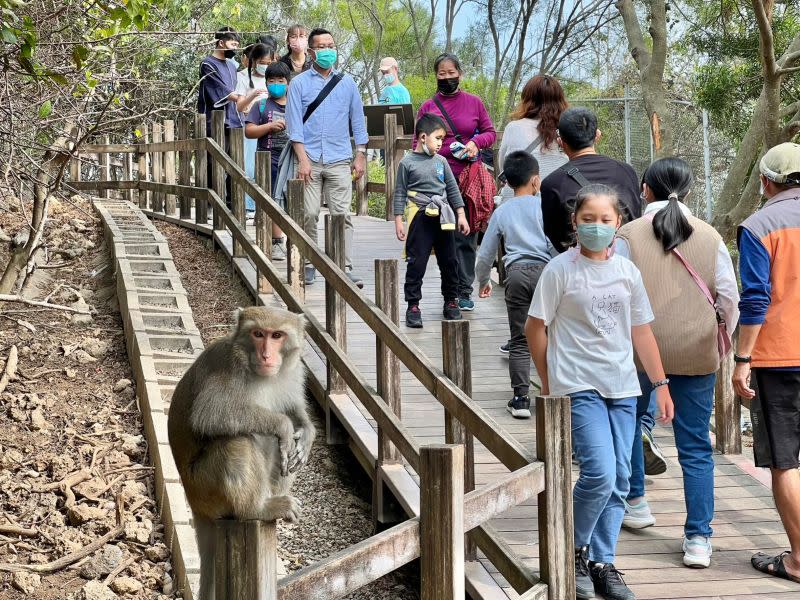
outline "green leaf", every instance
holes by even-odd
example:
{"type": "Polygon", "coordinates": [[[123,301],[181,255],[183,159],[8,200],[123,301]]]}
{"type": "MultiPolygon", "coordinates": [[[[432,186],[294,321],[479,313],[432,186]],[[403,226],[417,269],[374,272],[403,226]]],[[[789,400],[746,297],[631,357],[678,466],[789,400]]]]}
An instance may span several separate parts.
{"type": "Polygon", "coordinates": [[[44,119],[48,117],[52,112],[52,104],[50,100],[46,100],[39,108],[38,114],[40,119],[44,119]]]}
{"type": "Polygon", "coordinates": [[[18,39],[16,35],[13,30],[7,28],[3,28],[0,31],[0,35],[2,38],[3,42],[10,44],[15,44],[18,39]]]}
{"type": "Polygon", "coordinates": [[[72,55],[73,61],[79,70],[88,57],[90,52],[88,48],[79,45],[74,47],[72,55]]]}

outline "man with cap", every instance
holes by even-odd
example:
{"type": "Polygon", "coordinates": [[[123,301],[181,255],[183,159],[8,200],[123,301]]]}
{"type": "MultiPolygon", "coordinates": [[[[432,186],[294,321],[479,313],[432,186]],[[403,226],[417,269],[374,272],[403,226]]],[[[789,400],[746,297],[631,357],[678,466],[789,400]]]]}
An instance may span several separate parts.
{"type": "Polygon", "coordinates": [[[379,103],[390,104],[411,104],[411,98],[407,88],[399,81],[398,63],[396,59],[392,57],[382,58],[379,69],[382,75],[382,81],[385,86],[381,92],[379,99],[379,103]]]}
{"type": "Polygon", "coordinates": [[[761,552],[754,554],[750,562],[759,571],[800,583],[800,474],[798,460],[800,453],[800,303],[800,144],[784,143],[769,149],[759,163],[761,193],[768,199],[763,207],[744,221],[738,229],[742,291],[740,305],[740,330],[733,377],[736,394],[751,400],[751,411],[754,428],[754,460],[757,467],[770,468],[774,500],[792,549],[773,557],[761,552]]]}

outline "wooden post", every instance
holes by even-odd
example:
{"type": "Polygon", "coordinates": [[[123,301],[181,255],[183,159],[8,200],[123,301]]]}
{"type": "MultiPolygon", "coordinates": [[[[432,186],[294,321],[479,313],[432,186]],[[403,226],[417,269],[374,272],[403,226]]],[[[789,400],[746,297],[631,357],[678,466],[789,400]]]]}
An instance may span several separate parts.
{"type": "MultiPolygon", "coordinates": [[[[173,185],[176,183],[176,155],[174,149],[163,153],[164,173],[164,177],[165,183],[173,185]]],[[[175,142],[175,120],[165,120],[164,125],[164,142],[175,142]]],[[[165,213],[170,216],[174,216],[177,210],[177,202],[175,194],[166,194],[165,213]]]]}
{"type": "MultiPolygon", "coordinates": [[[[402,517],[401,512],[392,501],[392,496],[383,479],[381,465],[402,462],[402,457],[395,445],[391,442],[379,426],[378,431],[378,467],[373,482],[373,522],[378,523],[398,522],[402,517]]],[[[376,337],[377,392],[387,404],[394,414],[401,418],[400,360],[380,339],[376,337]]],[[[375,298],[377,306],[397,325],[399,321],[399,292],[398,261],[394,259],[375,259],[375,298]]]]}
{"type": "MultiPolygon", "coordinates": [[[[183,186],[191,186],[191,150],[184,149],[179,151],[178,156],[178,183],[183,186]]],[[[190,220],[192,216],[191,211],[192,199],[190,195],[183,192],[180,196],[180,218],[190,220]]],[[[189,139],[189,121],[185,116],[181,116],[177,122],[177,139],[184,141],[189,139]]]]}
{"type": "MultiPolygon", "coordinates": [[[[242,227],[246,227],[244,189],[238,176],[230,174],[231,180],[231,193],[232,211],[235,217],[242,227]]],[[[244,137],[242,128],[234,128],[229,130],[230,140],[230,156],[234,163],[244,170],[245,166],[244,151],[244,137]]],[[[240,242],[234,236],[233,245],[233,257],[245,256],[245,253],[240,242]]]]}
{"type": "Polygon", "coordinates": [[[277,568],[277,535],[275,522],[254,521],[217,520],[216,525],[216,551],[214,563],[215,600],[278,600],[277,568]]]}
{"type": "MultiPolygon", "coordinates": [[[[336,291],[332,284],[325,280],[326,330],[343,350],[347,349],[346,327],[347,313],[347,305],[345,301],[336,291]]],[[[345,254],[345,215],[325,215],[325,252],[344,272],[345,254]]],[[[329,401],[325,406],[326,420],[326,436],[328,444],[342,444],[347,442],[348,437],[340,422],[331,409],[329,401]]],[[[329,361],[327,368],[327,395],[346,393],[347,386],[343,378],[329,361]]]]}
{"type": "MultiPolygon", "coordinates": [[[[305,285],[304,262],[298,247],[293,242],[292,235],[287,232],[287,280],[296,298],[301,302],[305,302],[305,285]]],[[[298,179],[288,181],[287,192],[287,203],[288,215],[296,223],[299,228],[303,228],[304,220],[304,191],[305,185],[303,181],[298,179]]]]}
{"type": "Polygon", "coordinates": [[[385,215],[387,221],[393,220],[393,196],[395,185],[397,166],[397,154],[395,150],[398,134],[398,125],[395,113],[387,113],[384,117],[384,155],[385,177],[385,215]]]}
{"type": "MultiPolygon", "coordinates": [[[[225,130],[224,126],[225,120],[225,114],[223,110],[214,110],[212,113],[212,137],[219,147],[225,150],[225,130]]],[[[225,171],[221,162],[217,160],[213,160],[213,188],[223,203],[227,202],[226,197],[225,171]]],[[[222,219],[215,206],[213,209],[213,226],[214,230],[218,230],[223,229],[222,219]]]]}
{"type": "MultiPolygon", "coordinates": [[[[258,246],[271,261],[272,258],[272,245],[271,241],[272,233],[272,221],[257,199],[256,201],[256,214],[255,218],[256,240],[258,246]]],[[[255,179],[257,184],[266,192],[271,195],[271,151],[257,151],[255,158],[255,179]]],[[[257,272],[257,286],[259,293],[272,293],[272,287],[262,273],[257,272]]]]}
{"type": "MultiPolygon", "coordinates": [[[[106,152],[98,154],[99,170],[99,181],[106,182],[111,180],[110,174],[110,155],[106,152]]],[[[99,196],[102,198],[106,198],[110,197],[109,190],[105,189],[100,190],[99,196]]],[[[101,141],[103,145],[109,145],[109,136],[106,135],[102,137],[101,141]]]]}
{"type": "MultiPolygon", "coordinates": [[[[137,153],[137,161],[138,165],[137,176],[137,181],[149,181],[149,173],[148,152],[145,151],[137,153]]],[[[139,207],[144,209],[148,208],[149,191],[139,189],[139,207]]],[[[141,133],[138,143],[145,144],[149,142],[148,128],[146,124],[142,124],[139,129],[141,133]]]]}
{"type": "MultiPolygon", "coordinates": [[[[449,378],[466,394],[471,397],[472,391],[471,354],[469,321],[461,320],[457,321],[442,321],[443,368],[445,375],[449,378]]],[[[465,492],[472,491],[475,487],[474,454],[474,437],[458,420],[445,409],[445,441],[449,444],[463,444],[465,450],[464,475],[465,492]]],[[[476,548],[474,542],[468,540],[466,544],[467,560],[475,560],[477,556],[476,548]]]]}
{"type": "Polygon", "coordinates": [[[81,167],[80,154],[75,153],[70,160],[70,182],[80,182],[81,178],[81,167]]]}
{"type": "MultiPolygon", "coordinates": [[[[134,157],[132,153],[123,153],[123,178],[127,181],[133,181],[134,161],[134,157]]],[[[131,189],[125,191],[124,195],[129,202],[134,202],[135,194],[135,190],[131,189]]]]}
{"type": "Polygon", "coordinates": [[[545,462],[545,490],[538,495],[539,550],[541,579],[548,585],[548,600],[561,600],[575,597],[573,500],[572,495],[571,460],[572,455],[570,398],[548,397],[536,397],[535,403],[536,417],[536,449],[538,459],[545,462]]]}
{"type": "MultiPolygon", "coordinates": [[[[162,183],[162,153],[156,152],[150,154],[151,159],[152,181],[155,183],[162,183]]],[[[164,208],[164,194],[155,190],[152,194],[152,204],[151,209],[155,212],[163,212],[164,208]]],[[[162,132],[162,125],[155,121],[152,125],[152,143],[159,143],[163,141],[162,132]]]]}
{"type": "MultiPolygon", "coordinates": [[[[368,197],[367,186],[369,179],[369,160],[367,160],[365,164],[365,173],[360,179],[355,182],[356,208],[356,214],[360,216],[368,215],[368,197]]],[[[366,116],[365,118],[365,126],[366,124],[366,116]]]]}
{"type": "Polygon", "coordinates": [[[465,596],[464,535],[463,494],[464,451],[462,446],[441,444],[421,447],[420,462],[420,544],[421,600],[463,600],[465,596]]]}
{"type": "MultiPolygon", "coordinates": [[[[195,151],[194,170],[194,188],[208,188],[210,185],[207,174],[208,160],[207,153],[205,149],[200,148],[195,151]]],[[[208,204],[205,198],[195,198],[195,222],[206,225],[208,218],[208,204]]],[[[207,137],[206,115],[198,112],[195,116],[195,129],[194,138],[200,140],[207,137]]]]}
{"type": "Polygon", "coordinates": [[[742,450],[741,429],[741,404],[733,389],[732,382],[732,376],[734,367],[733,354],[729,353],[722,361],[717,374],[715,393],[715,413],[716,449],[723,454],[741,454],[742,450]]]}

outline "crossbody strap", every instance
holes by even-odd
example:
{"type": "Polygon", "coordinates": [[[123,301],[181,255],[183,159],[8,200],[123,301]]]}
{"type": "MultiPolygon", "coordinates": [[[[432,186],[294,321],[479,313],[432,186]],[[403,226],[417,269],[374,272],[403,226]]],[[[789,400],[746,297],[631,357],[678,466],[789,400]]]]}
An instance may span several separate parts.
{"type": "Polygon", "coordinates": [[[342,73],[336,73],[332,77],[319,93],[312,103],[307,108],[303,118],[303,123],[306,123],[313,113],[343,78],[342,73]]]}
{"type": "Polygon", "coordinates": [[[439,109],[442,115],[445,119],[454,137],[458,142],[463,143],[462,139],[460,135],[457,131],[452,120],[440,101],[435,95],[433,98],[434,102],[439,109]]]}
{"type": "Polygon", "coordinates": [[[568,168],[565,166],[559,168],[582,187],[590,185],[591,183],[580,171],[577,166],[572,166],[568,168]]]}
{"type": "Polygon", "coordinates": [[[541,135],[538,135],[533,141],[525,150],[526,153],[532,154],[534,150],[536,150],[542,143],[543,139],[541,135]]]}

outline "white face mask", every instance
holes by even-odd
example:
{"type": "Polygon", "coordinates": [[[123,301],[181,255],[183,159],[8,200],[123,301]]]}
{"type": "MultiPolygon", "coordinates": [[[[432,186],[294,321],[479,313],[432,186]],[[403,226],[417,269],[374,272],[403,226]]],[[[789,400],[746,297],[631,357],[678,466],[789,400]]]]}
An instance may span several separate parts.
{"type": "Polygon", "coordinates": [[[427,138],[421,138],[420,142],[422,145],[423,150],[425,154],[429,156],[433,156],[435,153],[428,147],[427,142],[427,138]]]}
{"type": "Polygon", "coordinates": [[[258,74],[264,76],[266,72],[269,65],[259,64],[256,65],[256,70],[258,74]]]}
{"type": "Polygon", "coordinates": [[[759,195],[762,196],[765,194],[765,187],[762,179],[760,179],[760,182],[759,195]]]}

